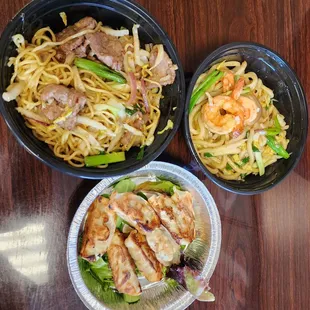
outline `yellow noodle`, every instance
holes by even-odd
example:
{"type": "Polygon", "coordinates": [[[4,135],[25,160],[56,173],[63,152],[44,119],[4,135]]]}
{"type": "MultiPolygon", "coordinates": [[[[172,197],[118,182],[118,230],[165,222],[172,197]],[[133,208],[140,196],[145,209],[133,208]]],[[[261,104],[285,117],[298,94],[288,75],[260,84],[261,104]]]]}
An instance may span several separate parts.
{"type": "MultiPolygon", "coordinates": [[[[145,81],[159,87],[155,90],[148,90],[148,97],[150,108],[149,118],[141,130],[144,137],[134,136],[128,144],[124,146],[121,141],[125,133],[122,123],[127,121],[114,114],[109,110],[98,111],[94,108],[94,104],[108,104],[109,99],[113,98],[125,106],[130,97],[130,88],[127,83],[123,91],[122,85],[112,82],[106,82],[91,71],[78,69],[78,73],[68,64],[59,63],[55,57],[58,46],[89,33],[93,33],[99,30],[102,23],[98,23],[97,29],[82,31],[58,43],[54,32],[48,27],[38,30],[31,40],[31,44],[25,44],[18,47],[18,56],[9,58],[9,65],[14,65],[14,72],[11,79],[11,84],[21,81],[26,81],[26,87],[17,99],[18,106],[34,113],[40,114],[40,109],[46,104],[41,101],[41,94],[44,87],[50,84],[60,84],[74,88],[77,77],[82,85],[87,99],[87,103],[79,115],[87,117],[98,122],[115,134],[114,139],[104,131],[99,131],[89,126],[79,124],[79,130],[74,129],[69,131],[47,121],[48,126],[34,120],[25,118],[26,126],[30,128],[36,138],[48,144],[56,156],[66,161],[74,167],[84,167],[84,156],[95,155],[101,151],[112,152],[127,150],[134,146],[150,145],[153,141],[160,117],[159,101],[163,98],[161,84],[151,80],[152,74],[147,64],[141,71],[145,81]]],[[[126,48],[128,55],[133,52],[129,51],[133,46],[131,37],[127,36],[124,40],[128,41],[126,48]]],[[[142,94],[137,90],[137,102],[143,105],[142,94]]],[[[102,165],[98,167],[106,169],[107,165],[102,165]]]]}
{"type": "MultiPolygon", "coordinates": [[[[226,75],[229,72],[233,73],[235,81],[241,77],[246,81],[243,89],[250,89],[252,95],[256,96],[262,107],[261,116],[257,122],[250,126],[246,126],[238,137],[233,137],[232,133],[219,134],[213,132],[209,129],[202,116],[202,106],[207,105],[213,106],[214,97],[218,95],[224,95],[229,96],[233,90],[223,93],[223,83],[221,80],[211,86],[209,90],[198,101],[189,116],[189,126],[193,142],[196,150],[203,163],[210,172],[226,180],[241,180],[246,175],[251,174],[258,174],[258,168],[253,151],[253,145],[257,144],[261,149],[262,158],[265,167],[275,162],[280,158],[266,143],[266,138],[258,136],[258,141],[256,131],[275,127],[275,120],[280,113],[272,101],[274,95],[272,90],[265,86],[260,78],[253,72],[246,72],[247,63],[244,60],[242,63],[235,61],[225,61],[215,64],[198,78],[194,90],[206,79],[209,74],[215,70],[224,71],[226,75]],[[212,156],[212,153],[221,155],[212,156]]],[[[276,140],[280,144],[286,149],[289,141],[286,137],[286,131],[289,126],[283,122],[280,134],[277,135],[276,140]]]]}

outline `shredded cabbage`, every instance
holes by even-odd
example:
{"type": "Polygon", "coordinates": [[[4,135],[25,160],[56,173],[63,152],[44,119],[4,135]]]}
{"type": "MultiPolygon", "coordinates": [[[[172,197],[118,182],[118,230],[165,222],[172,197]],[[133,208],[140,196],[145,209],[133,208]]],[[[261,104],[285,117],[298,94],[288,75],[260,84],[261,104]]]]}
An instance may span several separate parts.
{"type": "Polygon", "coordinates": [[[113,98],[112,98],[108,100],[106,104],[98,104],[94,105],[94,109],[97,111],[101,111],[108,110],[112,112],[114,116],[117,116],[121,118],[125,118],[126,116],[125,108],[123,104],[115,99],[113,98]]]}
{"type": "Polygon", "coordinates": [[[2,97],[4,101],[9,102],[16,99],[21,93],[24,89],[26,85],[27,84],[23,81],[20,82],[16,83],[15,83],[11,85],[7,88],[7,91],[3,93],[2,97]]]}
{"type": "Polygon", "coordinates": [[[77,123],[79,123],[88,126],[92,127],[99,130],[104,131],[110,136],[115,136],[115,133],[113,132],[105,126],[99,122],[97,121],[84,116],[79,116],[81,115],[77,116],[77,123]]]}
{"type": "Polygon", "coordinates": [[[40,122],[47,123],[47,122],[46,118],[44,118],[37,114],[33,112],[28,110],[21,107],[17,107],[16,110],[21,114],[24,116],[29,118],[40,122]]]}
{"type": "Polygon", "coordinates": [[[19,48],[25,45],[25,40],[23,36],[24,35],[18,34],[17,34],[13,36],[12,39],[17,48],[19,48]]]}
{"type": "Polygon", "coordinates": [[[135,24],[132,29],[133,36],[134,40],[134,53],[135,63],[140,66],[142,66],[145,64],[141,61],[140,56],[140,43],[138,33],[138,27],[139,29],[140,25],[135,24]]]}
{"type": "Polygon", "coordinates": [[[86,92],[86,89],[80,77],[78,70],[76,66],[74,66],[72,67],[74,82],[74,87],[77,91],[78,90],[82,92],[86,92]]]}
{"type": "Polygon", "coordinates": [[[119,37],[129,35],[129,30],[127,29],[116,30],[109,27],[101,27],[102,31],[109,35],[119,37]]]}
{"type": "Polygon", "coordinates": [[[127,124],[125,124],[123,125],[125,129],[137,136],[143,136],[143,133],[139,130],[138,130],[135,128],[127,124]]]}
{"type": "Polygon", "coordinates": [[[100,143],[97,141],[93,135],[79,126],[77,126],[74,131],[75,132],[76,132],[81,135],[82,135],[88,140],[91,145],[98,147],[100,147],[100,143]]]}
{"type": "Polygon", "coordinates": [[[170,129],[173,129],[174,123],[169,119],[167,123],[167,124],[164,129],[158,132],[159,135],[163,134],[164,132],[170,129]]]}
{"type": "Polygon", "coordinates": [[[59,13],[59,14],[65,26],[67,26],[67,16],[65,12],[63,12],[59,13]]]}

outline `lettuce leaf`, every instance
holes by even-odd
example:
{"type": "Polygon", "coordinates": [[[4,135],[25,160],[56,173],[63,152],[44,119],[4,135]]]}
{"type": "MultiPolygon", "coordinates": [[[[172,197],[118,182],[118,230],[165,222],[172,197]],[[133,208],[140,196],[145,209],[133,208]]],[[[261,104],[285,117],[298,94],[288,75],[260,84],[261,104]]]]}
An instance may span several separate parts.
{"type": "Polygon", "coordinates": [[[119,193],[131,192],[136,189],[136,184],[130,179],[124,179],[120,181],[115,185],[114,184],[114,189],[119,193]]]}
{"type": "Polygon", "coordinates": [[[165,181],[159,181],[155,182],[149,181],[142,183],[137,186],[136,190],[141,191],[141,190],[150,191],[154,191],[159,192],[166,193],[170,195],[173,195],[175,187],[179,189],[180,189],[179,186],[178,186],[173,183],[169,181],[163,180],[165,181]]]}
{"type": "Polygon", "coordinates": [[[122,295],[115,292],[109,287],[113,284],[112,273],[107,263],[101,258],[95,262],[91,263],[79,257],[78,262],[81,275],[86,285],[92,294],[98,299],[103,301],[108,304],[116,304],[123,301],[122,295]]]}

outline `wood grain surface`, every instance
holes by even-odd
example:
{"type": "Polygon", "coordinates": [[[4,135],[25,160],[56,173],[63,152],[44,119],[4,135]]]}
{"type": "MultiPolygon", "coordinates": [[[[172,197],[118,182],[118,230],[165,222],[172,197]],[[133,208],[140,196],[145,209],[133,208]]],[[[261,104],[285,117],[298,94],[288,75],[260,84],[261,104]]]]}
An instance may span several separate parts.
{"type": "MultiPolygon", "coordinates": [[[[279,186],[261,195],[246,197],[229,193],[212,184],[199,170],[197,174],[204,182],[216,201],[222,221],[222,246],[219,261],[210,284],[217,301],[209,304],[196,302],[188,309],[284,309],[305,310],[310,308],[310,153],[308,136],[308,145],[298,166],[279,186]]],[[[5,310],[22,309],[86,309],[72,287],[67,270],[65,253],[68,230],[73,216],[82,198],[97,183],[67,176],[50,169],[37,160],[18,144],[1,117],[0,125],[0,308],[5,310]]],[[[191,73],[210,52],[223,44],[236,41],[252,41],[261,43],[275,50],[288,61],[297,73],[310,101],[310,0],[300,0],[138,0],[142,5],[155,17],[167,32],[176,46],[186,72],[191,73]]],[[[180,129],[166,151],[182,163],[194,166],[180,129]]],[[[23,0],[1,0],[0,32],[8,22],[27,1],[23,0]]]]}

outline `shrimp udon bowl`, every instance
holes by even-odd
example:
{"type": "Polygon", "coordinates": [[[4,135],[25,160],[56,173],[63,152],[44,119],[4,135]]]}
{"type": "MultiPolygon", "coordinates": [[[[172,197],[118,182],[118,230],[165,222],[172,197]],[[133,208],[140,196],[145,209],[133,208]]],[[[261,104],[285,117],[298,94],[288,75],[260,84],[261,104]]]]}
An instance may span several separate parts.
{"type": "Polygon", "coordinates": [[[35,0],[23,8],[7,26],[1,37],[0,66],[1,113],[14,135],[25,148],[46,164],[63,172],[79,177],[100,179],[104,177],[123,174],[136,170],[156,158],[167,146],[178,129],[183,112],[185,96],[185,86],[183,70],[175,48],[165,32],[149,14],[138,5],[126,0],[116,2],[111,0],[103,1],[93,0],[82,2],[76,0],[62,1],[58,0],[46,1],[35,0]]]}
{"type": "Polygon", "coordinates": [[[187,141],[192,152],[200,167],[207,176],[218,185],[230,191],[243,194],[255,194],[269,189],[284,179],[299,161],[305,144],[307,133],[307,104],[302,88],[295,74],[288,64],[276,53],[261,45],[250,43],[233,43],[221,47],[209,55],[194,74],[188,92],[185,110],[185,126],[187,141]]]}

